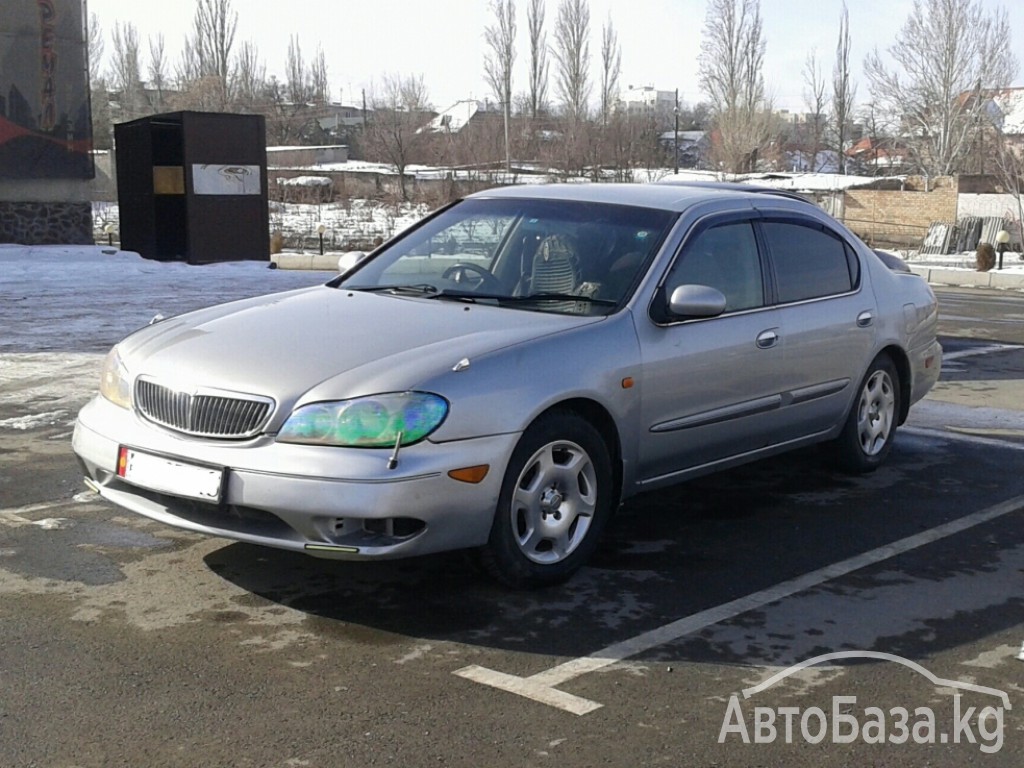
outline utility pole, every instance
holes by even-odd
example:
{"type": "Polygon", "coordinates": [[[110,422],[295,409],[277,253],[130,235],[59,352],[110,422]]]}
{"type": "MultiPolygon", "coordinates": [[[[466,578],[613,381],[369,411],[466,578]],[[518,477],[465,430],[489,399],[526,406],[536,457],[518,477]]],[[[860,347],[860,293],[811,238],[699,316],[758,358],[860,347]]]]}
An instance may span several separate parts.
{"type": "Polygon", "coordinates": [[[674,117],[674,160],[675,174],[679,174],[679,155],[678,151],[679,125],[679,100],[678,87],[675,90],[674,117]]]}
{"type": "Polygon", "coordinates": [[[505,161],[507,174],[511,174],[510,148],[509,145],[509,135],[510,105],[508,101],[505,101],[503,110],[504,120],[505,161]]]}

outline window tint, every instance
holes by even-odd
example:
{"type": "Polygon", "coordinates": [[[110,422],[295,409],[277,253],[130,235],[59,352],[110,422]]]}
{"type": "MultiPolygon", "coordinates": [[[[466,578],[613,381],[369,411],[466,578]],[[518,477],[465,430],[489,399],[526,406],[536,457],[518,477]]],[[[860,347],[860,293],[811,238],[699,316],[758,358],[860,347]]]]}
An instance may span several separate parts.
{"type": "Polygon", "coordinates": [[[680,257],[671,270],[666,285],[666,296],[671,296],[672,291],[680,285],[693,284],[704,285],[716,288],[726,296],[726,312],[755,308],[764,305],[761,264],[751,222],[737,222],[712,227],[700,233],[686,244],[680,257]]]}
{"type": "Polygon", "coordinates": [[[846,246],[839,238],[816,227],[786,222],[764,222],[762,226],[774,264],[778,287],[779,302],[785,303],[849,292],[854,286],[846,246]]]}

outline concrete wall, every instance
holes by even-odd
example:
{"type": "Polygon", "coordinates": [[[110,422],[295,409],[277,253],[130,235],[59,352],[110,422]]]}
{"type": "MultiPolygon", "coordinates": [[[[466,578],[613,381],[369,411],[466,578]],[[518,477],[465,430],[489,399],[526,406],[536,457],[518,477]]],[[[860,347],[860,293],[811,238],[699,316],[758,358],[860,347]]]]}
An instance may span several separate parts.
{"type": "Polygon", "coordinates": [[[267,154],[268,166],[299,168],[328,164],[348,162],[349,150],[348,145],[327,145],[325,146],[295,147],[267,147],[267,154]]]}
{"type": "MultiPolygon", "coordinates": [[[[334,199],[378,199],[383,197],[397,198],[400,194],[400,186],[397,174],[365,171],[346,171],[317,169],[315,175],[332,179],[334,199]]],[[[496,182],[485,179],[460,179],[456,181],[442,178],[418,179],[406,173],[406,186],[408,194],[415,199],[424,198],[437,203],[477,191],[498,186],[496,182]]],[[[281,187],[276,180],[311,175],[311,171],[276,168],[268,168],[268,184],[272,197],[277,199],[282,196],[281,187]]],[[[317,202],[312,195],[309,202],[317,202]]]]}
{"type": "Polygon", "coordinates": [[[919,177],[908,177],[902,190],[851,189],[844,193],[844,222],[867,242],[882,245],[908,245],[919,244],[926,234],[931,223],[937,221],[952,221],[956,219],[958,206],[957,179],[949,177],[926,179],[919,177]]]}

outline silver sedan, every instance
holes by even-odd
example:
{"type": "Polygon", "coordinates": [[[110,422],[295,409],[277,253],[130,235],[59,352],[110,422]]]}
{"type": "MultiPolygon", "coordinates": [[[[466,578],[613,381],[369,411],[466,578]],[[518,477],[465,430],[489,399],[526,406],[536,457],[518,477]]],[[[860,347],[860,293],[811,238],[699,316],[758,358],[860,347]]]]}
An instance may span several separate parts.
{"type": "Polygon", "coordinates": [[[610,516],[624,499],[644,491],[815,443],[827,443],[838,463],[853,472],[870,472],[885,460],[907,412],[939,379],[936,298],[921,277],[891,270],[848,230],[813,205],[786,195],[731,185],[606,185],[512,187],[476,194],[432,214],[325,285],[217,306],[158,322],[126,338],[108,354],[98,395],[80,412],[73,441],[91,487],[111,502],[169,525],[221,537],[340,559],[394,558],[473,547],[489,572],[508,585],[532,588],[566,579],[589,559],[610,516]]]}

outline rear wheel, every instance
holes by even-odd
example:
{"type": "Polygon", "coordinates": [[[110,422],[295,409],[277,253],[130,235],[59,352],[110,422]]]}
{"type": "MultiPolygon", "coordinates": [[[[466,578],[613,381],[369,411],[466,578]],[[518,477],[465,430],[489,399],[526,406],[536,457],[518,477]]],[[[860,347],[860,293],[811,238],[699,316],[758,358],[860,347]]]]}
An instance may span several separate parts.
{"type": "Polygon", "coordinates": [[[522,436],[507,467],[490,536],[481,558],[484,566],[496,579],[510,586],[532,588],[558,583],[568,578],[585,563],[595,549],[610,512],[612,489],[610,459],[606,445],[597,430],[579,415],[568,411],[553,411],[537,420],[522,436]]]}
{"type": "Polygon", "coordinates": [[[898,423],[900,408],[899,376],[890,357],[884,354],[875,359],[861,383],[858,395],[836,444],[839,462],[845,470],[855,473],[867,473],[875,470],[885,461],[891,449],[898,423]]]}

